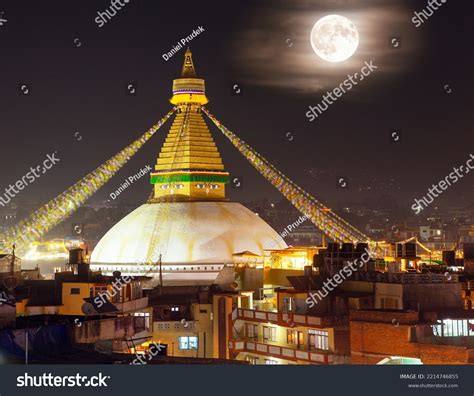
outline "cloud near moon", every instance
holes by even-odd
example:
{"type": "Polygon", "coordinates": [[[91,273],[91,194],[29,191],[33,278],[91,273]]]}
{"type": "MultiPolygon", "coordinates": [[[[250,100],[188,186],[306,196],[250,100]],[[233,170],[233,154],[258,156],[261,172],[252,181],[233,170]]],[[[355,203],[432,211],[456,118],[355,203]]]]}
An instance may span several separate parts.
{"type": "Polygon", "coordinates": [[[273,0],[271,5],[258,7],[244,29],[234,37],[235,47],[233,53],[243,79],[247,84],[285,89],[305,93],[324,91],[337,85],[350,73],[354,73],[368,60],[374,59],[380,70],[378,74],[392,74],[401,72],[415,60],[415,52],[418,40],[411,22],[412,10],[402,8],[398,5],[380,1],[358,0],[356,5],[346,4],[335,7],[333,0],[316,2],[303,0],[293,0],[289,6],[287,2],[273,0]],[[349,60],[337,63],[333,63],[322,60],[313,51],[310,40],[310,33],[316,21],[329,14],[338,14],[346,17],[354,23],[359,33],[359,47],[349,60]],[[398,49],[394,49],[390,44],[391,37],[402,36],[406,39],[409,31],[413,31],[413,37],[404,40],[398,49]]]}

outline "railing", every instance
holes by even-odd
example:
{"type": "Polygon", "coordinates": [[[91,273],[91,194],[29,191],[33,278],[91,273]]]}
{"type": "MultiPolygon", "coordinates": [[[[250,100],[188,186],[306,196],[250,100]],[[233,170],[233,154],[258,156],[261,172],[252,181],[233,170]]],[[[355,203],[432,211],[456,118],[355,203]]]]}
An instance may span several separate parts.
{"type": "Polygon", "coordinates": [[[229,340],[229,348],[233,353],[246,352],[268,356],[287,360],[298,361],[304,361],[316,364],[330,364],[334,362],[334,355],[330,352],[321,351],[317,352],[299,349],[293,349],[288,347],[284,347],[251,340],[229,340]]]}
{"type": "Polygon", "coordinates": [[[127,336],[130,337],[136,334],[136,332],[134,317],[129,316],[113,318],[87,321],[81,322],[73,328],[72,338],[75,343],[87,343],[91,344],[98,341],[109,340],[120,340],[127,336]]]}
{"type": "Polygon", "coordinates": [[[268,322],[283,326],[290,327],[298,326],[299,325],[309,327],[327,327],[333,325],[334,323],[333,317],[323,317],[307,315],[303,315],[294,313],[271,312],[246,309],[239,309],[237,311],[237,319],[264,322],[268,322]]]}
{"type": "Polygon", "coordinates": [[[359,280],[376,282],[387,283],[412,284],[430,284],[453,283],[459,283],[458,275],[454,274],[435,274],[431,273],[425,274],[401,273],[396,273],[364,272],[356,272],[350,280],[359,280]]]}
{"type": "Polygon", "coordinates": [[[141,297],[143,298],[136,299],[121,303],[113,303],[116,308],[121,312],[128,312],[146,308],[148,305],[148,297],[141,297]]]}

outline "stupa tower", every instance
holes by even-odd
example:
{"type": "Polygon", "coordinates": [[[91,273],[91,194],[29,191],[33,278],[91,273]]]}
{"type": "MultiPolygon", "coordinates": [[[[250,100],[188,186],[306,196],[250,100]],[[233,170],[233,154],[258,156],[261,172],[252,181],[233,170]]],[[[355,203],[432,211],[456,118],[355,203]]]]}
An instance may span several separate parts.
{"type": "Polygon", "coordinates": [[[155,167],[155,172],[151,173],[150,183],[154,185],[153,197],[149,202],[208,200],[225,200],[225,184],[228,183],[229,173],[224,171],[224,166],[217,148],[201,113],[201,106],[209,102],[205,94],[205,83],[203,79],[197,78],[190,49],[188,48],[185,54],[181,77],[173,81],[173,96],[169,101],[177,107],[177,113],[157,160],[155,167]]]}

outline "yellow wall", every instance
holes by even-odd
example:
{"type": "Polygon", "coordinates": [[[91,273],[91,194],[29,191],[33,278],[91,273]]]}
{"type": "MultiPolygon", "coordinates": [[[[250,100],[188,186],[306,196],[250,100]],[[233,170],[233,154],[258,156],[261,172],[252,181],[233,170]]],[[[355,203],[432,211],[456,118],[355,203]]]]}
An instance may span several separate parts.
{"type": "Polygon", "coordinates": [[[158,321],[153,323],[153,338],[154,342],[168,345],[168,356],[209,358],[213,356],[213,324],[211,319],[212,315],[212,304],[200,304],[196,303],[191,305],[194,315],[194,319],[186,328],[186,322],[176,321],[158,321]],[[198,350],[179,350],[179,337],[183,336],[194,336],[198,337],[198,350]],[[169,324],[169,328],[165,329],[159,327],[160,322],[162,324],[169,324]],[[189,327],[192,322],[193,327],[189,327]],[[176,324],[180,328],[175,328],[176,324]],[[208,311],[205,313],[200,311],[208,311]]]}
{"type": "Polygon", "coordinates": [[[62,306],[59,307],[59,315],[79,315],[83,316],[82,307],[84,303],[84,298],[90,298],[90,288],[94,286],[94,284],[86,283],[71,283],[67,282],[62,284],[62,306]],[[80,294],[71,294],[71,288],[80,288],[80,294]]]}

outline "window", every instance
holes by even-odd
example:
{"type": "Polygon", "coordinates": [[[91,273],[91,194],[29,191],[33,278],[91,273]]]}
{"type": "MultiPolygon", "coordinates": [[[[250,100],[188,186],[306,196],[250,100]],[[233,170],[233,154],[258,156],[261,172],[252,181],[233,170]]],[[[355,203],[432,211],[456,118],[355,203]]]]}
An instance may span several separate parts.
{"type": "Polygon", "coordinates": [[[279,363],[275,360],[271,359],[265,359],[265,364],[268,365],[276,365],[279,363]]]}
{"type": "Polygon", "coordinates": [[[275,342],[276,340],[276,327],[270,327],[264,326],[263,329],[263,338],[264,342],[269,342],[267,341],[275,342]]]}
{"type": "Polygon", "coordinates": [[[104,297],[108,297],[108,290],[106,285],[97,286],[97,285],[90,288],[90,297],[95,297],[104,295],[104,297]]]}
{"type": "Polygon", "coordinates": [[[80,293],[80,288],[71,288],[70,290],[70,294],[73,295],[79,295],[80,293]]]}
{"type": "Polygon", "coordinates": [[[327,350],[329,349],[328,342],[328,332],[319,330],[315,330],[310,329],[308,332],[309,336],[310,346],[317,349],[327,350]]]}
{"type": "Polygon", "coordinates": [[[142,291],[141,282],[133,282],[132,285],[132,299],[138,299],[142,297],[142,291]]]}
{"type": "Polygon", "coordinates": [[[258,357],[250,356],[247,355],[245,358],[246,361],[250,363],[249,364],[253,365],[257,365],[259,361],[259,358],[258,357]]]}
{"type": "Polygon", "coordinates": [[[181,350],[197,350],[198,348],[198,337],[194,336],[181,336],[183,337],[178,337],[178,342],[180,351],[181,350]]]}
{"type": "Polygon", "coordinates": [[[251,339],[257,339],[258,337],[258,325],[251,324],[247,323],[246,326],[246,336],[251,339]]]}
{"type": "Polygon", "coordinates": [[[136,327],[141,329],[142,328],[145,330],[149,330],[150,326],[150,313],[137,312],[132,315],[136,318],[135,321],[136,327]]]}
{"type": "Polygon", "coordinates": [[[288,328],[287,333],[287,344],[292,345],[303,345],[304,341],[304,339],[303,332],[294,330],[289,330],[288,328]]]}
{"type": "Polygon", "coordinates": [[[295,310],[295,302],[294,298],[290,297],[284,297],[283,300],[283,312],[291,312],[295,310]]]}
{"type": "Polygon", "coordinates": [[[437,324],[432,326],[433,330],[433,335],[441,337],[459,337],[474,336],[474,320],[470,319],[471,320],[462,319],[464,320],[457,320],[445,319],[443,320],[438,320],[437,324]]]}

